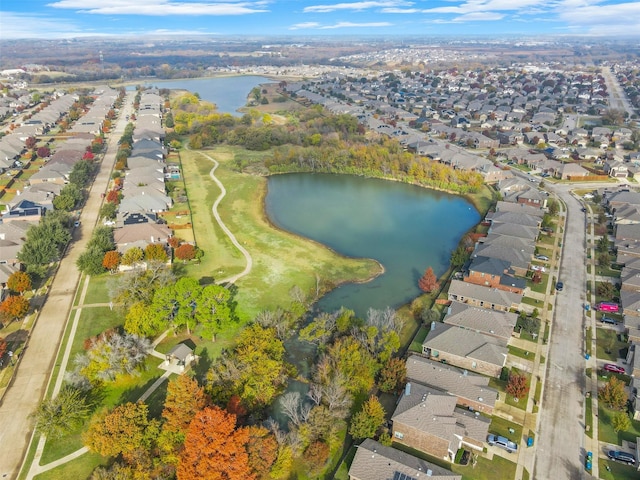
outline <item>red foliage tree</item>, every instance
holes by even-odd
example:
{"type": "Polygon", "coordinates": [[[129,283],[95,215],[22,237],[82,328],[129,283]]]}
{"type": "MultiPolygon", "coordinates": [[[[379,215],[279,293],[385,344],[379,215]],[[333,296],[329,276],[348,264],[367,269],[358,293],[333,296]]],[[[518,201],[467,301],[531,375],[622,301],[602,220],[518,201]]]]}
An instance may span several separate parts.
{"type": "Polygon", "coordinates": [[[84,154],[82,158],[85,160],[90,161],[94,159],[94,155],[91,151],[87,150],[84,154]]]}
{"type": "Polygon", "coordinates": [[[432,268],[428,267],[424,274],[420,279],[418,283],[421,290],[428,293],[433,291],[439,288],[439,283],[437,282],[437,278],[434,273],[432,268]]]}
{"type": "Polygon", "coordinates": [[[121,254],[116,250],[107,251],[103,257],[102,266],[113,273],[118,267],[120,263],[121,258],[121,254]]]}
{"type": "Polygon", "coordinates": [[[34,137],[28,137],[25,141],[25,145],[27,149],[31,149],[34,148],[37,142],[37,139],[34,137]]]}
{"type": "Polygon", "coordinates": [[[175,236],[173,236],[168,239],[168,244],[174,249],[178,248],[178,247],[182,242],[183,241],[179,238],[175,236]]]}
{"type": "Polygon", "coordinates": [[[308,467],[313,471],[317,470],[324,466],[328,459],[330,453],[328,444],[322,441],[318,440],[310,444],[308,448],[305,451],[303,455],[308,467]]]}
{"type": "Polygon", "coordinates": [[[112,203],[118,204],[120,199],[120,196],[118,191],[114,190],[110,190],[107,194],[106,197],[106,201],[112,203]]]}
{"type": "Polygon", "coordinates": [[[246,408],[242,405],[242,401],[239,396],[234,394],[229,400],[226,408],[228,412],[236,416],[237,419],[242,420],[248,413],[246,408]]]}
{"type": "Polygon", "coordinates": [[[15,320],[24,317],[28,313],[29,307],[29,301],[25,298],[21,296],[8,296],[0,305],[0,316],[7,321],[15,320]]]}
{"type": "Polygon", "coordinates": [[[4,338],[0,338],[0,358],[1,360],[3,356],[7,349],[8,345],[5,339],[4,338]]]}
{"type": "Polygon", "coordinates": [[[514,397],[519,399],[524,397],[528,392],[529,388],[527,377],[524,375],[512,373],[509,377],[509,381],[506,388],[506,392],[514,397]]]}
{"type": "Polygon", "coordinates": [[[194,246],[188,243],[184,243],[175,249],[175,257],[186,262],[195,258],[196,254],[196,250],[194,246]]]}
{"type": "Polygon", "coordinates": [[[177,469],[177,480],[199,480],[205,478],[235,480],[251,480],[255,479],[248,462],[248,457],[246,446],[249,440],[249,430],[244,428],[235,429],[236,420],[235,416],[215,406],[200,411],[191,422],[185,439],[184,448],[177,469]]]}
{"type": "Polygon", "coordinates": [[[32,284],[30,276],[25,272],[20,271],[16,271],[9,276],[7,280],[7,287],[13,292],[21,294],[28,290],[32,289],[32,284]]]}
{"type": "Polygon", "coordinates": [[[44,158],[49,156],[51,152],[50,151],[49,147],[45,146],[41,146],[43,147],[38,148],[36,152],[38,157],[40,158],[44,158]]]}

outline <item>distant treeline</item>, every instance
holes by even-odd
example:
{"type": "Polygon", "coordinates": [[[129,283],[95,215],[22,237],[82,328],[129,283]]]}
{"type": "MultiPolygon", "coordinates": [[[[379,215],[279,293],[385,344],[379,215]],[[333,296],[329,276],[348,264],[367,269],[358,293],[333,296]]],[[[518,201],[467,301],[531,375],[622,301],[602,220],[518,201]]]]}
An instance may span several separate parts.
{"type": "Polygon", "coordinates": [[[378,135],[368,135],[364,128],[351,115],[332,115],[324,113],[320,107],[314,107],[291,115],[284,124],[274,124],[271,115],[253,112],[240,118],[225,114],[216,113],[215,106],[201,102],[196,95],[186,95],[174,100],[172,107],[176,134],[188,135],[191,147],[197,149],[218,144],[238,145],[254,151],[271,151],[264,156],[264,165],[271,173],[296,172],[319,172],[352,174],[393,179],[461,193],[474,193],[483,185],[483,178],[479,173],[457,170],[447,165],[405,151],[397,140],[378,135]]]}

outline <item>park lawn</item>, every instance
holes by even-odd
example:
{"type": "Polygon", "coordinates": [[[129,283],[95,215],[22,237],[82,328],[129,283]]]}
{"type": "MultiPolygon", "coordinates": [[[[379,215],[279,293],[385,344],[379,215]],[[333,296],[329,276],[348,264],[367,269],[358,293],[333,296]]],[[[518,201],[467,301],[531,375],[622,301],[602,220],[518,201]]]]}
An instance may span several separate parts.
{"type": "Polygon", "coordinates": [[[612,422],[613,417],[617,412],[604,406],[602,402],[598,402],[598,440],[602,442],[607,442],[616,445],[622,445],[622,440],[626,440],[632,443],[636,443],[636,439],[640,436],[640,421],[632,420],[630,429],[616,433],[613,429],[612,422]]]}
{"type": "Polygon", "coordinates": [[[99,466],[105,466],[109,463],[107,458],[94,453],[86,453],[70,462],[33,477],[37,480],[82,479],[88,479],[95,468],[99,466]]]}
{"type": "MultiPolygon", "coordinates": [[[[104,408],[112,408],[117,405],[128,402],[135,402],[164,372],[157,368],[162,361],[156,357],[148,356],[145,365],[145,369],[141,371],[139,376],[129,375],[122,375],[106,385],[101,393],[100,404],[95,411],[99,411],[104,408]]],[[[45,465],[74,452],[83,447],[81,432],[85,431],[89,420],[77,430],[57,440],[47,439],[42,455],[41,464],[45,465]]],[[[161,392],[156,392],[145,402],[153,408],[155,414],[159,414],[164,397],[161,386],[161,392]]],[[[166,392],[166,385],[163,390],[166,392]]]]}
{"type": "Polygon", "coordinates": [[[117,278],[116,276],[106,273],[101,275],[88,277],[89,281],[89,284],[83,305],[88,305],[100,303],[109,303],[110,299],[109,294],[109,284],[111,279],[117,278]]]}
{"type": "Polygon", "coordinates": [[[596,328],[596,355],[598,359],[608,360],[614,362],[621,356],[619,351],[628,348],[628,343],[620,341],[616,331],[604,328],[596,328]]]}
{"type": "MultiPolygon", "coordinates": [[[[98,335],[106,330],[122,325],[124,319],[108,307],[92,307],[82,309],[81,315],[73,342],[68,369],[72,368],[72,361],[76,354],[84,351],[84,343],[86,339],[98,335]]],[[[72,319],[76,311],[71,311],[72,319]]]]}
{"type": "MultiPolygon", "coordinates": [[[[289,291],[296,285],[305,293],[315,292],[317,277],[325,291],[344,282],[368,280],[381,272],[381,266],[373,260],[347,258],[338,254],[318,243],[275,228],[266,218],[263,202],[266,191],[266,181],[264,177],[239,173],[234,170],[234,156],[244,151],[240,149],[225,147],[205,152],[221,163],[215,173],[227,190],[227,195],[219,206],[220,215],[228,227],[253,257],[253,268],[250,274],[237,281],[239,314],[241,320],[248,320],[264,309],[288,308],[290,301],[289,291]]],[[[213,163],[197,152],[184,151],[182,160],[189,189],[188,193],[193,212],[195,239],[205,252],[201,265],[186,265],[187,273],[195,277],[213,277],[218,280],[239,272],[245,267],[245,259],[234,247],[216,224],[210,211],[219,191],[208,175],[213,163]]]]}

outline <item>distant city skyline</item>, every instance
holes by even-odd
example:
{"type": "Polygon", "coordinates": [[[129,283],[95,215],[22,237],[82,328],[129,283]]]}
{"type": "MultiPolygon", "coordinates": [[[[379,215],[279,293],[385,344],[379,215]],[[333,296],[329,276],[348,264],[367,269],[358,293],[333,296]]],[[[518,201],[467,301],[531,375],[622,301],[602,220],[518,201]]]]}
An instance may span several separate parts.
{"type": "Polygon", "coordinates": [[[223,0],[4,0],[0,6],[0,39],[37,38],[65,38],[112,35],[119,36],[144,35],[259,35],[263,36],[350,35],[418,35],[425,36],[458,35],[595,35],[599,36],[636,35],[640,32],[640,2],[619,0],[440,0],[422,1],[388,0],[337,1],[327,0],[223,0]]]}

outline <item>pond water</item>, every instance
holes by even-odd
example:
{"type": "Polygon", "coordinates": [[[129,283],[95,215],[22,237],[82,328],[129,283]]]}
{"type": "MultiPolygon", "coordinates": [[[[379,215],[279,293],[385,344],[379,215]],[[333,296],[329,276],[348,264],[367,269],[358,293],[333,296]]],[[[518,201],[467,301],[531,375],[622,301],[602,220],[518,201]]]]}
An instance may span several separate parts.
{"type": "Polygon", "coordinates": [[[193,93],[198,93],[201,99],[216,104],[217,108],[220,112],[238,115],[237,110],[246,105],[247,98],[252,89],[260,84],[269,83],[273,83],[273,80],[260,76],[233,76],[231,77],[216,77],[192,79],[166,80],[160,80],[146,83],[145,86],[154,86],[158,88],[179,89],[189,91],[193,93]]]}
{"type": "Polygon", "coordinates": [[[448,269],[450,255],[462,236],[480,220],[479,213],[467,200],[461,197],[401,183],[344,175],[316,174],[287,174],[271,176],[268,180],[268,193],[265,201],[267,214],[274,224],[284,229],[319,242],[346,256],[373,258],[384,266],[385,272],[368,283],[343,285],[324,296],[316,306],[321,310],[331,312],[343,306],[355,311],[356,315],[364,317],[369,308],[383,309],[388,306],[395,308],[410,301],[419,295],[418,280],[429,265],[438,276],[448,269]]]}

